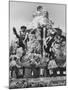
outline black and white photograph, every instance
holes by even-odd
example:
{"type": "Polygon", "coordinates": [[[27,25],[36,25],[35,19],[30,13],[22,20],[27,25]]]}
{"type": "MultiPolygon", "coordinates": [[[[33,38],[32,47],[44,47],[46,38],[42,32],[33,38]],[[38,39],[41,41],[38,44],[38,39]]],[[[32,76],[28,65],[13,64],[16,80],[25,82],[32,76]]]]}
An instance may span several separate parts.
{"type": "Polygon", "coordinates": [[[43,87],[62,86],[66,86],[66,4],[60,4],[36,2],[14,1],[9,1],[9,87],[10,89],[25,88],[43,87]]]}

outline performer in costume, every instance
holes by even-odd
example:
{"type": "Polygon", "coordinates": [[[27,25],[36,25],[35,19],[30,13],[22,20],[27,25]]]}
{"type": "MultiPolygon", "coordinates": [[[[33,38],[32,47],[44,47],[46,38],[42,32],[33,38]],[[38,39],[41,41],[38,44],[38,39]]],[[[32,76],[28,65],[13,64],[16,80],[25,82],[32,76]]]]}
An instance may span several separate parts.
{"type": "Polygon", "coordinates": [[[24,51],[25,47],[25,39],[26,31],[25,33],[26,27],[27,26],[21,26],[20,36],[19,34],[18,34],[15,28],[16,27],[13,27],[13,31],[17,38],[18,38],[19,42],[19,47],[22,47],[24,51]]]}

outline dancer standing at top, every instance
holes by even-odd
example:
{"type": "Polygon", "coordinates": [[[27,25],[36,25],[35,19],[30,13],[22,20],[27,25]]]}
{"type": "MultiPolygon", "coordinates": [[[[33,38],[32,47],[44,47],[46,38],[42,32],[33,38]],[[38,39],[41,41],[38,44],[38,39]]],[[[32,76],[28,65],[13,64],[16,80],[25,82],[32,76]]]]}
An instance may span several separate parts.
{"type": "Polygon", "coordinates": [[[40,26],[46,26],[48,24],[51,26],[53,24],[51,20],[49,20],[49,15],[48,11],[42,9],[44,8],[42,6],[38,6],[37,9],[37,10],[33,15],[33,20],[28,27],[29,28],[35,29],[39,27],[40,26]]]}

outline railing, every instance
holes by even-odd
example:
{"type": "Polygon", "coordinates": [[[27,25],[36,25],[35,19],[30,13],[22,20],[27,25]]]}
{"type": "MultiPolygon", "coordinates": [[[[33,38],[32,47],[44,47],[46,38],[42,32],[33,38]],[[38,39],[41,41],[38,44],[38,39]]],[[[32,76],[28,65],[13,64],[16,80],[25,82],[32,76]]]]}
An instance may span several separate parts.
{"type": "Polygon", "coordinates": [[[55,76],[53,77],[60,76],[65,76],[66,74],[66,68],[65,67],[63,68],[59,68],[47,69],[47,67],[45,66],[31,67],[33,66],[24,66],[20,68],[14,67],[12,71],[11,69],[11,77],[14,78],[35,78],[44,77],[48,77],[55,76]],[[15,72],[15,76],[14,77],[13,72],[15,72]]]}

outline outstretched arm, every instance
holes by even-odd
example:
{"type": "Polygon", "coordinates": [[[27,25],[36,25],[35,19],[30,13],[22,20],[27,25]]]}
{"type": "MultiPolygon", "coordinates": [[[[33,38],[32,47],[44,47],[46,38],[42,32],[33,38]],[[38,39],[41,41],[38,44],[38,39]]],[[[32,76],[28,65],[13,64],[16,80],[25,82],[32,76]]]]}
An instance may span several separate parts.
{"type": "Polygon", "coordinates": [[[15,27],[13,27],[13,33],[17,36],[15,37],[19,38],[19,36],[17,32],[15,27]]]}

